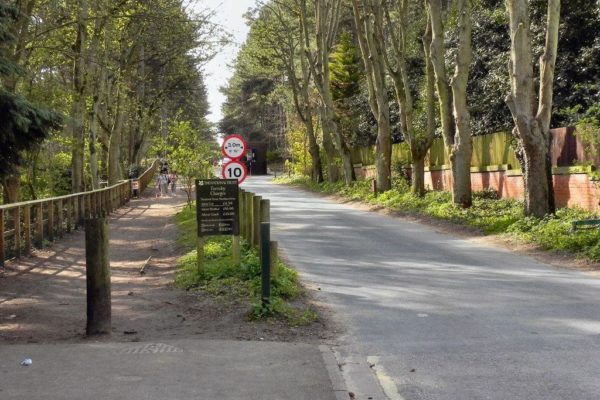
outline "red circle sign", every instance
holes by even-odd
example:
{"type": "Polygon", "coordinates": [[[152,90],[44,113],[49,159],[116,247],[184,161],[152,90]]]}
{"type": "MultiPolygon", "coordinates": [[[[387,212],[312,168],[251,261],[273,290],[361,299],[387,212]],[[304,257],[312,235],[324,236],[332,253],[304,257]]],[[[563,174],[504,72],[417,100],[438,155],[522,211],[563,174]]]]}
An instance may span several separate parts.
{"type": "Polygon", "coordinates": [[[238,183],[240,184],[246,179],[248,172],[246,167],[243,162],[237,160],[233,160],[222,166],[222,173],[221,175],[223,179],[238,179],[238,183]]]}
{"type": "Polygon", "coordinates": [[[238,159],[244,156],[247,149],[247,145],[244,139],[239,135],[230,135],[225,138],[221,147],[222,152],[224,156],[234,160],[238,159]]]}

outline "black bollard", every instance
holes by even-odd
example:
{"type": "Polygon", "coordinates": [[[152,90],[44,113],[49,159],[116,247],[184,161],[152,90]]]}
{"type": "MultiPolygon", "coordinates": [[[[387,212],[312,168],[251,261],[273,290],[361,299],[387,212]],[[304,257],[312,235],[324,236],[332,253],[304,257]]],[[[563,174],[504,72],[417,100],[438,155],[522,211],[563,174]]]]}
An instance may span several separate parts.
{"type": "Polygon", "coordinates": [[[270,245],[270,223],[264,222],[260,224],[260,226],[261,270],[261,297],[263,306],[267,305],[270,300],[271,258],[270,245]]]}

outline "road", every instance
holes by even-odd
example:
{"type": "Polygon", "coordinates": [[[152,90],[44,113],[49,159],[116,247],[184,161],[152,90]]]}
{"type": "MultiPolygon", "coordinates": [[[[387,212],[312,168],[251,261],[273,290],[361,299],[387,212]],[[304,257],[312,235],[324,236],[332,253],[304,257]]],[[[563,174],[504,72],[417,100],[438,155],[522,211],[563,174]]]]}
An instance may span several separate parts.
{"type": "Polygon", "coordinates": [[[483,244],[471,239],[438,232],[432,227],[355,209],[300,190],[269,183],[268,178],[251,178],[242,186],[271,200],[272,237],[279,242],[290,262],[299,269],[304,280],[321,288],[320,299],[326,302],[347,328],[347,333],[335,349],[349,388],[355,391],[357,398],[463,400],[486,399],[569,400],[600,399],[600,280],[588,274],[558,269],[504,248],[483,244]],[[369,381],[369,374],[373,375],[378,391],[369,381]]]}

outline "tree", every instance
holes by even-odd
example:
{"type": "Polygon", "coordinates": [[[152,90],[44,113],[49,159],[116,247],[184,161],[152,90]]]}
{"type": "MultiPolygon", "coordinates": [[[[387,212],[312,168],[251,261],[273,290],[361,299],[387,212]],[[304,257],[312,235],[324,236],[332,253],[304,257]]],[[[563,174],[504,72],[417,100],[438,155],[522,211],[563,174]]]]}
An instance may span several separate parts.
{"type": "Polygon", "coordinates": [[[470,117],[467,105],[466,90],[471,59],[471,15],[470,0],[457,0],[458,25],[457,29],[459,38],[455,64],[455,72],[452,80],[448,82],[445,49],[442,0],[427,0],[427,7],[432,29],[432,39],[430,47],[430,56],[435,74],[444,143],[448,153],[452,171],[453,181],[452,193],[454,203],[467,208],[472,204],[470,167],[472,148],[470,117]]]}
{"type": "Polygon", "coordinates": [[[4,86],[5,80],[16,82],[15,76],[24,71],[14,62],[14,49],[10,46],[15,44],[14,27],[23,17],[16,8],[0,3],[0,122],[0,149],[0,175],[4,191],[4,203],[10,203],[18,200],[18,180],[20,175],[18,169],[22,162],[22,152],[47,137],[50,129],[59,127],[61,119],[58,114],[36,107],[21,96],[13,92],[7,91],[4,86]]]}
{"type": "Polygon", "coordinates": [[[383,25],[383,8],[379,0],[362,0],[360,4],[358,0],[352,0],[354,19],[367,78],[370,108],[377,122],[377,139],[375,149],[375,161],[377,177],[376,182],[378,191],[382,192],[391,189],[391,134],[389,105],[385,80],[384,49],[377,27],[383,25]]]}
{"type": "Polygon", "coordinates": [[[435,133],[435,123],[432,87],[434,81],[431,74],[432,68],[428,47],[431,40],[431,27],[430,18],[427,18],[427,24],[424,37],[426,73],[427,125],[422,131],[416,130],[414,122],[414,102],[410,82],[415,80],[415,75],[411,76],[407,63],[409,48],[409,37],[413,37],[409,23],[410,2],[406,0],[398,0],[396,3],[397,21],[393,21],[388,3],[384,3],[385,21],[381,19],[381,25],[375,26],[380,42],[389,43],[390,52],[384,52],[384,61],[393,83],[400,113],[400,123],[403,135],[409,146],[412,162],[412,191],[418,196],[423,196],[425,192],[424,177],[425,157],[433,141],[435,133]],[[383,32],[388,32],[387,39],[383,32]]]}
{"type": "Polygon", "coordinates": [[[187,194],[187,203],[191,208],[193,189],[194,191],[195,180],[199,178],[209,178],[213,175],[212,168],[212,160],[218,158],[219,151],[216,141],[208,141],[203,138],[203,133],[193,129],[189,121],[179,121],[175,120],[170,123],[169,134],[165,142],[165,146],[166,156],[169,160],[171,171],[177,173],[181,184],[181,189],[187,194]]]}
{"type": "Polygon", "coordinates": [[[314,7],[314,34],[316,45],[314,51],[311,50],[311,36],[312,32],[308,17],[307,0],[299,0],[301,24],[304,43],[304,48],[308,61],[308,65],[321,100],[321,117],[324,140],[324,146],[328,155],[329,171],[328,180],[333,181],[332,170],[333,164],[332,155],[327,142],[332,136],[336,148],[342,160],[345,181],[348,184],[355,180],[355,176],[349,148],[336,122],[335,107],[331,91],[331,84],[329,64],[330,56],[337,34],[341,12],[342,0],[315,0],[314,7]]]}
{"type": "Polygon", "coordinates": [[[510,20],[511,53],[510,73],[511,91],[505,99],[512,115],[514,123],[513,135],[518,139],[518,148],[525,186],[525,214],[541,218],[555,211],[552,177],[552,167],[550,153],[551,138],[549,130],[552,113],[553,97],[554,71],[556,63],[561,0],[549,0],[547,10],[546,37],[544,52],[540,60],[540,81],[538,107],[534,106],[536,100],[533,70],[532,44],[529,13],[529,5],[527,0],[507,0],[506,5],[510,20]]]}

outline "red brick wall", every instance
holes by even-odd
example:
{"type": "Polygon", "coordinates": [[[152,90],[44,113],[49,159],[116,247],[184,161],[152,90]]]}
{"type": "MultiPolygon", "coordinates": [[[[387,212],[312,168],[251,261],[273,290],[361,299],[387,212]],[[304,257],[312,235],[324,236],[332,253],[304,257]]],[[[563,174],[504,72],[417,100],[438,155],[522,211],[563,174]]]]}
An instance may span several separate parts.
{"type": "MultiPolygon", "coordinates": [[[[554,188],[557,207],[578,207],[589,211],[600,212],[600,189],[596,186],[600,183],[591,181],[587,173],[576,174],[554,175],[554,188]]],[[[472,189],[477,192],[486,189],[492,189],[497,191],[502,198],[523,199],[523,180],[522,175],[510,174],[506,171],[494,171],[490,172],[475,172],[471,174],[472,189]]],[[[425,186],[437,190],[450,190],[452,183],[452,175],[450,170],[439,170],[425,173],[425,186]]],[[[374,179],[376,170],[372,167],[367,168],[356,168],[357,177],[365,179],[374,179]]]]}

